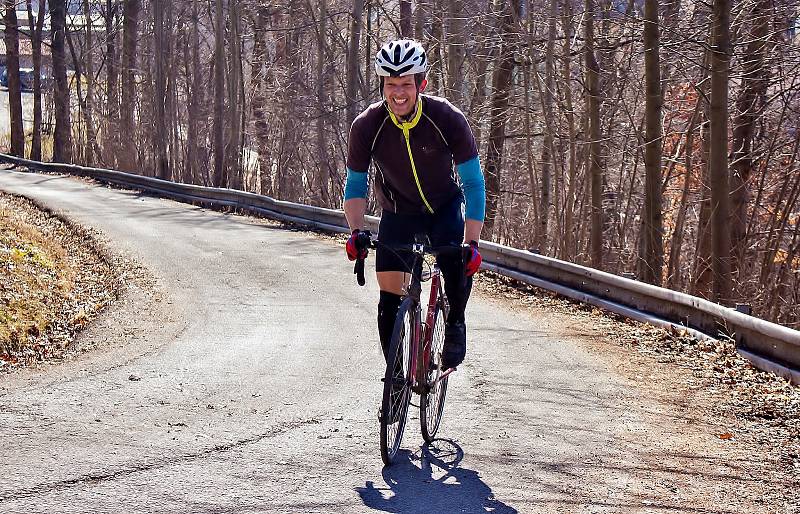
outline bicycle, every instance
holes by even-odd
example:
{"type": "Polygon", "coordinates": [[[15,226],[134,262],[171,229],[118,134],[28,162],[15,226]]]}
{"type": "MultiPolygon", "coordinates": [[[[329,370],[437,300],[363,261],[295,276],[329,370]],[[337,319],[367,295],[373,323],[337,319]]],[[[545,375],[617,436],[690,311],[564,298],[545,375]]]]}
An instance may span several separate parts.
{"type": "MultiPolygon", "coordinates": [[[[436,247],[420,242],[409,245],[389,245],[372,238],[370,232],[362,232],[357,244],[361,248],[374,248],[381,246],[393,252],[409,251],[414,255],[414,263],[410,271],[411,279],[397,313],[387,356],[386,370],[383,380],[382,407],[379,415],[381,456],[385,465],[390,466],[400,446],[405,426],[412,393],[420,395],[419,407],[422,437],[428,443],[432,442],[440,426],[447,389],[448,377],[456,368],[442,369],[441,363],[444,340],[445,321],[450,308],[442,285],[441,272],[436,264],[431,264],[424,259],[426,255],[437,256],[459,252],[463,259],[468,245],[451,245],[436,247]],[[422,282],[431,281],[430,293],[423,323],[421,299],[422,282]],[[423,272],[424,264],[428,265],[427,273],[423,272]]],[[[360,286],[365,284],[363,259],[357,259],[354,271],[360,286]]]]}

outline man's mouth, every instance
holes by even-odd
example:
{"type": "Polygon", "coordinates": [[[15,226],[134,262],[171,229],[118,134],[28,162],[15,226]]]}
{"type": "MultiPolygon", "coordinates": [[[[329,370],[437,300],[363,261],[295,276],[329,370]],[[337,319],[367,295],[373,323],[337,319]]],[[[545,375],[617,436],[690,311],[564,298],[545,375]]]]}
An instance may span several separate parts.
{"type": "Polygon", "coordinates": [[[393,103],[394,103],[399,106],[401,106],[405,105],[408,101],[408,99],[406,98],[398,98],[394,97],[396,98],[392,98],[393,103]]]}

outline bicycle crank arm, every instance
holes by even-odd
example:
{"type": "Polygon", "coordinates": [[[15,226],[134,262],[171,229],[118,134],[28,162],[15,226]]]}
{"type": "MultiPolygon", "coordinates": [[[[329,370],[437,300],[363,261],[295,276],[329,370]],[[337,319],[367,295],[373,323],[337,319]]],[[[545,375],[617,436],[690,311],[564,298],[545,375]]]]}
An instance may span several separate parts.
{"type": "Polygon", "coordinates": [[[434,381],[430,386],[431,387],[432,387],[437,383],[445,378],[458,369],[456,368],[450,368],[447,370],[435,380],[434,381]]]}

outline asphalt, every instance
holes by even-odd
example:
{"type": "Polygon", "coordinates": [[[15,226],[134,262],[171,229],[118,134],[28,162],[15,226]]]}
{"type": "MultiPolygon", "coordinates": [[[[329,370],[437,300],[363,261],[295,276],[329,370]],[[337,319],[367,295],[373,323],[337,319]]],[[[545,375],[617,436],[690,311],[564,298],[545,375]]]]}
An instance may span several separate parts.
{"type": "Polygon", "coordinates": [[[737,452],[703,430],[686,430],[691,420],[641,393],[582,344],[582,328],[557,314],[531,314],[477,293],[468,308],[469,349],[466,363],[452,376],[439,441],[424,447],[413,408],[398,464],[384,469],[379,454],[377,412],[380,395],[381,358],[375,336],[376,284],[369,268],[367,288],[358,287],[340,244],[317,235],[65,177],[0,170],[0,189],[33,198],[59,213],[98,231],[115,252],[140,262],[154,278],[153,292],[132,286],[124,298],[79,337],[98,348],[71,362],[0,377],[0,512],[502,512],[770,512],[783,510],[758,502],[762,480],[746,471],[747,451],[737,452]]]}

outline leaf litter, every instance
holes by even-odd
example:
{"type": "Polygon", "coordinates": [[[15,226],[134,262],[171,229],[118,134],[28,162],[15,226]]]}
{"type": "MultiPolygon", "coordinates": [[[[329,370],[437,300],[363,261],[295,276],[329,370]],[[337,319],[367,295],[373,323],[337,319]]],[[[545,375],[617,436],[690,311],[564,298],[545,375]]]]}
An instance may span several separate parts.
{"type": "Polygon", "coordinates": [[[74,342],[76,334],[90,323],[104,309],[115,301],[124,287],[131,265],[107,251],[100,241],[97,233],[76,225],[23,197],[0,192],[0,374],[44,362],[68,359],[76,353],[74,342]]]}
{"type": "MultiPolygon", "coordinates": [[[[758,369],[736,351],[733,340],[699,340],[684,330],[668,330],[632,320],[590,305],[580,303],[495,273],[482,271],[476,280],[476,287],[494,298],[503,298],[517,304],[566,314],[591,331],[603,344],[612,343],[625,352],[635,351],[647,364],[659,363],[674,380],[685,380],[678,386],[691,396],[691,401],[710,408],[705,414],[710,418],[732,424],[726,430],[713,435],[724,441],[732,441],[745,435],[767,453],[771,453],[780,465],[779,473],[787,475],[793,481],[800,481],[800,387],[793,385],[783,377],[758,369]]],[[[632,364],[626,373],[641,380],[642,368],[632,364]]]]}

